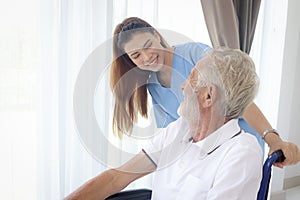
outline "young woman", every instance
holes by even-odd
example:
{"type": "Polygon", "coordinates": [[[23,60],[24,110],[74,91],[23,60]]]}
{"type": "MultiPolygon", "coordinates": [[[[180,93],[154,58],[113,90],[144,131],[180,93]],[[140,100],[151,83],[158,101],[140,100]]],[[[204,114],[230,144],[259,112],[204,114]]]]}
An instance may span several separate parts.
{"type": "MultiPolygon", "coordinates": [[[[145,117],[148,117],[148,91],[151,96],[155,115],[156,123],[158,127],[164,127],[178,118],[177,110],[182,100],[182,92],[179,85],[188,77],[191,70],[194,66],[205,54],[206,50],[210,48],[206,45],[201,43],[188,43],[172,47],[168,45],[164,39],[155,28],[145,21],[136,17],[132,17],[126,19],[115,27],[113,42],[113,61],[110,73],[110,84],[115,100],[113,119],[113,130],[120,136],[123,134],[130,134],[134,124],[137,120],[138,114],[145,117]]],[[[300,160],[299,150],[296,145],[281,140],[275,128],[274,130],[256,105],[253,102],[246,111],[243,117],[246,121],[256,132],[260,134],[259,141],[263,137],[265,142],[270,146],[270,153],[278,149],[282,149],[286,157],[286,162],[276,165],[282,167],[286,164],[294,164],[300,160]]],[[[248,132],[252,132],[241,119],[240,126],[248,132]]]]}

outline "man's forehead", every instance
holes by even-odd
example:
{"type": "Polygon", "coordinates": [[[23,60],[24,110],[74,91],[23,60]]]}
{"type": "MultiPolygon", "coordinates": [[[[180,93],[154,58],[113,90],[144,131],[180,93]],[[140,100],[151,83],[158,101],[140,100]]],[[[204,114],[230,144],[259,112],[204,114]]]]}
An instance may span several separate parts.
{"type": "Polygon", "coordinates": [[[209,64],[210,60],[209,57],[204,57],[204,58],[198,61],[195,67],[197,70],[202,71],[200,70],[204,68],[209,64]]]}
{"type": "Polygon", "coordinates": [[[200,71],[204,69],[207,64],[207,61],[203,59],[199,61],[198,61],[195,66],[191,71],[191,75],[192,77],[199,73],[200,71]]]}
{"type": "Polygon", "coordinates": [[[196,66],[191,70],[190,77],[192,79],[196,78],[198,73],[199,73],[199,70],[196,66]]]}

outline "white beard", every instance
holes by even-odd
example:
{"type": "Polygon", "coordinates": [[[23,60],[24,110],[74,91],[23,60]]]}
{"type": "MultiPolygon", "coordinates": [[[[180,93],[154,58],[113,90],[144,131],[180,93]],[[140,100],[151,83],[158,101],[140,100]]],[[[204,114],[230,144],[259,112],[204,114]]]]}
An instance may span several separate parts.
{"type": "Polygon", "coordinates": [[[188,122],[194,124],[198,124],[200,119],[199,107],[198,102],[197,95],[194,93],[190,95],[185,97],[185,98],[181,103],[178,109],[178,114],[186,119],[187,119],[188,122]]]}

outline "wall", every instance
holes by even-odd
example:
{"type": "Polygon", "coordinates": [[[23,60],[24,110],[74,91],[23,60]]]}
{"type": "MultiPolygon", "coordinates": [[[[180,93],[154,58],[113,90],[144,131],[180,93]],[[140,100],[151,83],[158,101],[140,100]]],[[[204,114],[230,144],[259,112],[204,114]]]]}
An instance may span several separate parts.
{"type": "MultiPolygon", "coordinates": [[[[270,105],[267,106],[269,113],[273,108],[273,112],[277,114],[277,119],[273,120],[272,124],[279,130],[282,138],[297,144],[300,148],[300,112],[300,90],[297,85],[300,85],[300,79],[297,78],[300,73],[300,30],[299,15],[300,1],[296,0],[288,0],[285,9],[285,7],[274,9],[272,15],[274,19],[272,20],[285,20],[281,27],[273,27],[270,29],[270,33],[265,35],[265,38],[268,44],[268,48],[265,51],[265,55],[270,61],[264,61],[272,66],[272,70],[268,69],[265,73],[269,73],[268,80],[264,80],[261,82],[268,82],[269,88],[268,89],[274,90],[271,86],[276,87],[280,86],[279,97],[273,96],[265,97],[263,102],[266,104],[268,101],[270,105]],[[287,14],[278,19],[278,13],[287,8],[287,14]],[[278,72],[281,73],[281,77],[278,77],[278,72]],[[280,37],[274,37],[274,35],[277,31],[276,35],[280,37]],[[280,72],[278,66],[280,66],[281,70],[280,72]],[[277,105],[275,109],[273,104],[277,105]]],[[[274,168],[273,178],[271,186],[272,199],[276,199],[276,197],[284,198],[285,190],[300,185],[300,162],[296,165],[286,167],[283,169],[274,168]]],[[[267,1],[266,4],[272,5],[270,4],[280,5],[283,1],[276,0],[274,1],[267,1]]]]}
{"type": "MultiPolygon", "coordinates": [[[[287,21],[286,28],[285,44],[284,48],[283,63],[282,78],[280,92],[279,108],[278,115],[278,123],[277,127],[282,130],[285,134],[285,138],[295,143],[300,147],[300,112],[300,91],[299,87],[300,83],[300,79],[298,77],[300,73],[300,30],[299,15],[300,1],[296,0],[289,0],[288,3],[287,21]]],[[[294,166],[286,167],[284,170],[284,188],[288,188],[294,185],[300,185],[300,163],[294,166]]]]}

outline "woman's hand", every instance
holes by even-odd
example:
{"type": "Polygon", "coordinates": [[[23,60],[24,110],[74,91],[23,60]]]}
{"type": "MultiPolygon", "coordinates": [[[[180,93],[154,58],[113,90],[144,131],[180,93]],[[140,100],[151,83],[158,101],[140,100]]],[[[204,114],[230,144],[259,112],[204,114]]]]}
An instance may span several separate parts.
{"type": "Polygon", "coordinates": [[[282,141],[278,136],[279,139],[276,140],[276,143],[275,141],[267,144],[270,146],[269,152],[268,154],[270,155],[277,150],[281,149],[282,150],[285,157],[285,160],[282,162],[278,163],[274,163],[274,166],[281,168],[285,167],[284,166],[297,164],[300,160],[300,152],[298,147],[294,143],[282,141]]]}

